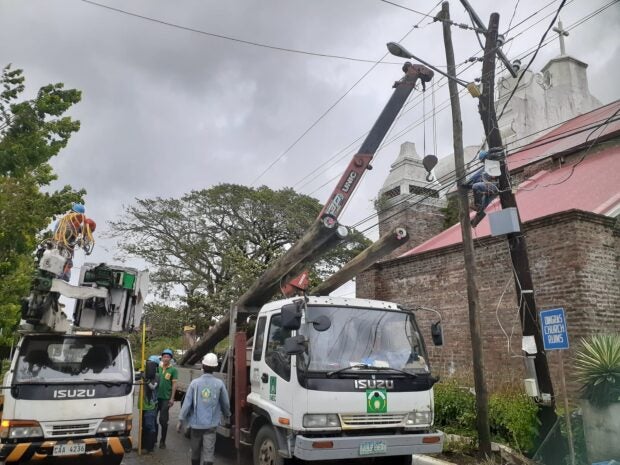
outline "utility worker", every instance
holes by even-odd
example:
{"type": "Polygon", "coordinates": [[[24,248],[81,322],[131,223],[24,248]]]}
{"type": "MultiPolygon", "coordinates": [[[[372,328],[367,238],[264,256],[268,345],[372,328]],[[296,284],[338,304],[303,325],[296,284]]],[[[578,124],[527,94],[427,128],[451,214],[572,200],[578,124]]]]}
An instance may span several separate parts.
{"type": "Polygon", "coordinates": [[[161,358],[161,362],[158,391],[158,408],[159,424],[161,428],[161,437],[159,446],[161,450],[166,448],[166,440],[169,417],[169,409],[174,404],[178,375],[178,371],[171,363],[174,354],[172,350],[168,348],[162,351],[161,358]]]}
{"type": "Polygon", "coordinates": [[[158,403],[157,394],[157,390],[159,378],[159,365],[160,361],[158,356],[152,354],[146,363],[146,370],[143,390],[142,445],[146,453],[152,453],[154,449],[157,439],[157,407],[158,403]]]}
{"type": "Polygon", "coordinates": [[[472,189],[474,201],[472,208],[478,214],[470,221],[474,228],[484,217],[486,208],[499,193],[498,182],[501,173],[498,158],[501,154],[497,154],[497,149],[489,151],[480,151],[478,155],[479,160],[486,165],[478,170],[461,186],[468,189],[472,189]],[[489,163],[485,162],[489,159],[489,163]]]}
{"type": "Polygon", "coordinates": [[[190,438],[191,456],[191,465],[200,465],[202,457],[202,465],[214,465],[214,451],[216,439],[216,428],[220,423],[222,415],[229,418],[231,414],[228,393],[222,380],[211,375],[218,365],[217,356],[213,353],[207,353],[202,360],[202,366],[204,374],[191,382],[183,402],[179,416],[179,421],[176,432],[180,432],[185,424],[191,428],[190,438]]]}

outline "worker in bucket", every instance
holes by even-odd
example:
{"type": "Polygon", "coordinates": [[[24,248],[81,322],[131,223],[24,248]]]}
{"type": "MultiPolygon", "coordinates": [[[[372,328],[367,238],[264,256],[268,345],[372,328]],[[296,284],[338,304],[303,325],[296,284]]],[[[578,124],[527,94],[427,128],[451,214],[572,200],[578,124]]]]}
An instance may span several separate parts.
{"type": "Polygon", "coordinates": [[[202,360],[202,367],[204,374],[200,377],[193,380],[190,384],[184,399],[179,416],[179,421],[176,432],[180,432],[184,426],[190,426],[191,465],[200,465],[202,460],[202,465],[214,465],[214,453],[216,438],[216,429],[223,417],[230,417],[231,413],[228,394],[224,382],[212,374],[218,366],[217,356],[213,353],[207,353],[202,360]]]}

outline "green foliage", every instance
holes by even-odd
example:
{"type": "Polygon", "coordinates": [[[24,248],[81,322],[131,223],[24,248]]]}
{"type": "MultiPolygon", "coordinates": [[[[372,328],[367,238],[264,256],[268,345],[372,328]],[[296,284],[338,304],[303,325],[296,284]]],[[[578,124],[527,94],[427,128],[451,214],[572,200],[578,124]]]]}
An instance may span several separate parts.
{"type": "Polygon", "coordinates": [[[514,391],[503,391],[491,395],[489,401],[489,412],[491,433],[493,438],[497,438],[500,442],[504,442],[516,449],[520,451],[530,451],[534,446],[540,424],[537,416],[538,412],[538,408],[531,398],[522,392],[514,391]]]}
{"type": "MultiPolygon", "coordinates": [[[[491,395],[489,401],[489,409],[490,427],[493,440],[506,444],[518,450],[527,451],[532,449],[538,433],[539,423],[537,417],[538,407],[528,396],[521,392],[504,390],[491,395]]],[[[448,380],[435,385],[435,425],[444,432],[473,438],[477,438],[475,396],[467,389],[461,388],[456,380],[448,380]]]]}
{"type": "Polygon", "coordinates": [[[476,429],[475,398],[467,389],[461,388],[456,380],[448,380],[434,385],[435,403],[435,425],[445,433],[462,435],[463,436],[474,437],[476,429]]]}
{"type": "Polygon", "coordinates": [[[41,192],[41,188],[47,186],[57,178],[48,162],[54,156],[67,144],[71,135],[79,129],[79,122],[63,115],[71,106],[80,101],[81,93],[73,89],[65,90],[62,83],[52,84],[42,87],[34,99],[19,101],[20,96],[25,89],[23,71],[8,66],[3,69],[0,81],[0,176],[0,349],[10,346],[19,317],[20,299],[28,293],[33,267],[31,256],[37,244],[39,232],[50,223],[54,216],[68,210],[74,201],[81,201],[85,191],[74,191],[69,185],[55,192],[41,192]]]}
{"type": "Polygon", "coordinates": [[[456,195],[452,195],[447,197],[447,203],[446,207],[441,210],[444,215],[443,229],[447,229],[459,222],[459,200],[456,195]]]}
{"type": "MultiPolygon", "coordinates": [[[[243,294],[258,276],[302,236],[319,214],[321,206],[316,199],[296,193],[292,189],[272,190],[264,186],[256,188],[230,184],[221,184],[208,189],[193,191],[179,198],[137,200],[136,204],[126,208],[124,217],[111,224],[113,237],[120,238],[118,245],[123,254],[140,257],[152,265],[151,277],[158,296],[168,302],[181,290],[182,295],[179,315],[184,319],[180,324],[194,323],[199,326],[211,321],[213,317],[224,314],[235,300],[243,294]]],[[[360,233],[353,233],[350,240],[336,251],[326,255],[311,269],[311,279],[315,281],[333,272],[366,247],[369,243],[360,233]]],[[[159,324],[151,318],[150,325],[159,324]]]]}
{"type": "Polygon", "coordinates": [[[575,364],[577,381],[582,385],[581,390],[582,396],[592,404],[600,407],[620,401],[620,334],[609,334],[605,335],[595,335],[581,341],[581,346],[576,355],[575,364]]]}

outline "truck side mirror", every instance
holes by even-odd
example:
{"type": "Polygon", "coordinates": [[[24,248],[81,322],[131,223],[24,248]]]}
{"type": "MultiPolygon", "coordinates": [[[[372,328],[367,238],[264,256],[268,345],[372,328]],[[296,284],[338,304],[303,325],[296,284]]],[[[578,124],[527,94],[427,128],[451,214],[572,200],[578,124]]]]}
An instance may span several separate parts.
{"type": "Polygon", "coordinates": [[[443,344],[443,333],[441,325],[441,321],[437,321],[437,322],[432,324],[431,327],[431,334],[434,346],[442,346],[443,344]]]}
{"type": "Polygon", "coordinates": [[[143,373],[141,371],[138,371],[134,372],[134,381],[136,382],[141,381],[144,377],[143,373]]]}
{"type": "Polygon", "coordinates": [[[306,348],[305,344],[307,339],[302,335],[293,336],[288,338],[284,340],[284,346],[285,352],[289,355],[299,355],[304,353],[306,348]]]}
{"type": "Polygon", "coordinates": [[[289,330],[298,330],[301,326],[301,320],[302,314],[301,305],[301,301],[289,304],[283,306],[281,310],[281,320],[282,328],[289,330]]]}

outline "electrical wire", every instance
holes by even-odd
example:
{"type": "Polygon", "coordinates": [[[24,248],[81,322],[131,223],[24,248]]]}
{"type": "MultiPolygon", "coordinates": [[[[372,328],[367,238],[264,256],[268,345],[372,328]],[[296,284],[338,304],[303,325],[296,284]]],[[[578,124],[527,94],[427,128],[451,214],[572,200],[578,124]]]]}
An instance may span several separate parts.
{"type": "MultiPolygon", "coordinates": [[[[339,98],[308,128],[284,151],[278,156],[252,181],[251,185],[254,185],[263,176],[280,160],[308,134],[332,109],[341,101],[377,66],[390,52],[387,52],[375,63],[339,98]]],[[[400,40],[401,41],[411,34],[416,27],[420,24],[421,21],[409,30],[400,40]]],[[[440,0],[430,11],[435,8],[442,1],[440,0]]]]}
{"type": "MultiPolygon", "coordinates": [[[[309,176],[315,173],[323,166],[329,163],[328,169],[338,163],[338,162],[349,154],[345,154],[339,159],[335,160],[331,159],[325,162],[303,178],[298,181],[295,185],[295,188],[309,176]]],[[[553,1],[544,6],[544,7],[516,25],[511,29],[514,29],[523,24],[530,18],[531,18],[547,7],[555,2],[555,0],[553,1]]],[[[471,68],[475,64],[467,60],[457,66],[457,69],[462,66],[469,63],[469,66],[455,74],[459,75],[471,68]]],[[[541,22],[554,12],[544,16],[538,21],[524,30],[519,35],[541,22]]],[[[310,194],[311,195],[315,192],[339,177],[340,174],[326,182],[310,194]]],[[[411,107],[403,109],[403,113],[407,113],[420,104],[420,98],[417,103],[411,107]]],[[[437,84],[440,82],[445,81],[439,88],[440,89],[446,86],[447,80],[443,75],[439,80],[437,84]]],[[[316,176],[303,184],[300,188],[304,187],[314,180],[316,176]]],[[[336,156],[346,150],[346,148],[337,152],[334,156],[336,156]]],[[[367,131],[365,134],[358,137],[356,141],[361,139],[365,135],[369,133],[367,131]]],[[[566,3],[569,4],[575,0],[570,0],[566,3]]],[[[418,126],[419,124],[410,128],[411,130],[418,126]]],[[[355,143],[355,141],[350,144],[347,148],[355,143]]],[[[448,102],[450,100],[447,100],[442,103],[448,102]]],[[[413,99],[412,104],[416,101],[413,99]]],[[[501,66],[504,63],[500,63],[501,66]]],[[[484,146],[484,143],[481,148],[484,146]]],[[[401,134],[401,136],[405,134],[401,134]]]]}
{"type": "Polygon", "coordinates": [[[567,0],[562,0],[551,22],[548,27],[543,34],[536,49],[527,65],[521,73],[511,93],[508,98],[505,102],[503,107],[497,118],[498,122],[502,116],[508,104],[516,92],[517,88],[523,77],[530,67],[537,55],[548,33],[554,25],[556,20],[565,4],[567,0]]]}
{"type": "MultiPolygon", "coordinates": [[[[221,34],[214,33],[158,19],[110,6],[95,2],[91,0],[78,0],[84,3],[147,21],[182,30],[202,35],[225,40],[247,45],[283,52],[305,55],[323,58],[337,59],[356,62],[369,63],[375,63],[375,60],[350,57],[346,56],[322,53],[306,51],[302,50],[270,45],[253,41],[241,39],[221,34]]],[[[392,62],[383,62],[380,64],[401,65],[403,63],[392,62]]]]}
{"type": "MultiPolygon", "coordinates": [[[[601,12],[613,4],[617,2],[617,0],[615,0],[596,10],[572,25],[567,28],[567,30],[571,30],[577,27],[601,12]]],[[[419,126],[419,122],[418,124],[413,123],[413,124],[409,126],[407,130],[401,131],[394,139],[400,138],[406,133],[414,129],[419,126]]],[[[332,181],[342,175],[338,173],[338,175],[331,179],[326,182],[310,193],[310,196],[324,187],[332,181]]],[[[336,164],[348,154],[344,154],[340,159],[335,160],[331,159],[327,162],[323,164],[331,163],[328,168],[336,164]]],[[[303,184],[301,187],[303,187],[307,185],[315,179],[323,172],[321,170],[318,175],[303,184]]],[[[553,12],[547,15],[546,15],[534,24],[537,24],[553,14],[555,13],[553,12]]],[[[470,68],[474,64],[470,62],[470,66],[456,74],[460,74],[470,68]]],[[[315,173],[324,165],[319,165],[311,174],[315,173]]],[[[543,44],[541,48],[554,41],[550,40],[543,44]]],[[[421,102],[419,102],[413,107],[404,111],[407,112],[416,107],[421,102]]],[[[527,50],[522,58],[529,56],[532,52],[527,53],[527,50]]],[[[307,177],[303,177],[298,183],[304,181],[307,177]]],[[[439,110],[440,112],[448,107],[444,107],[439,110]]],[[[483,143],[480,148],[480,150],[484,147],[485,143],[483,143]]],[[[566,4],[570,4],[573,0],[569,0],[566,4]]],[[[498,66],[503,66],[503,63],[498,63],[498,66]]],[[[445,86],[445,82],[443,85],[439,87],[440,89],[445,86]]],[[[394,142],[394,140],[388,142],[388,144],[394,142]]],[[[550,2],[552,3],[547,4],[544,8],[554,2],[550,2]]],[[[518,25],[517,25],[511,29],[515,29],[518,25]]],[[[449,102],[447,100],[441,103],[449,102]]],[[[361,139],[361,135],[357,140],[361,139]]],[[[341,151],[336,154],[337,155],[343,151],[341,151]]],[[[531,18],[535,15],[530,15],[531,18]]],[[[522,22],[519,24],[523,24],[523,20],[522,22]]],[[[461,64],[466,64],[466,62],[461,64]]],[[[463,94],[465,92],[460,92],[463,94]]]]}

